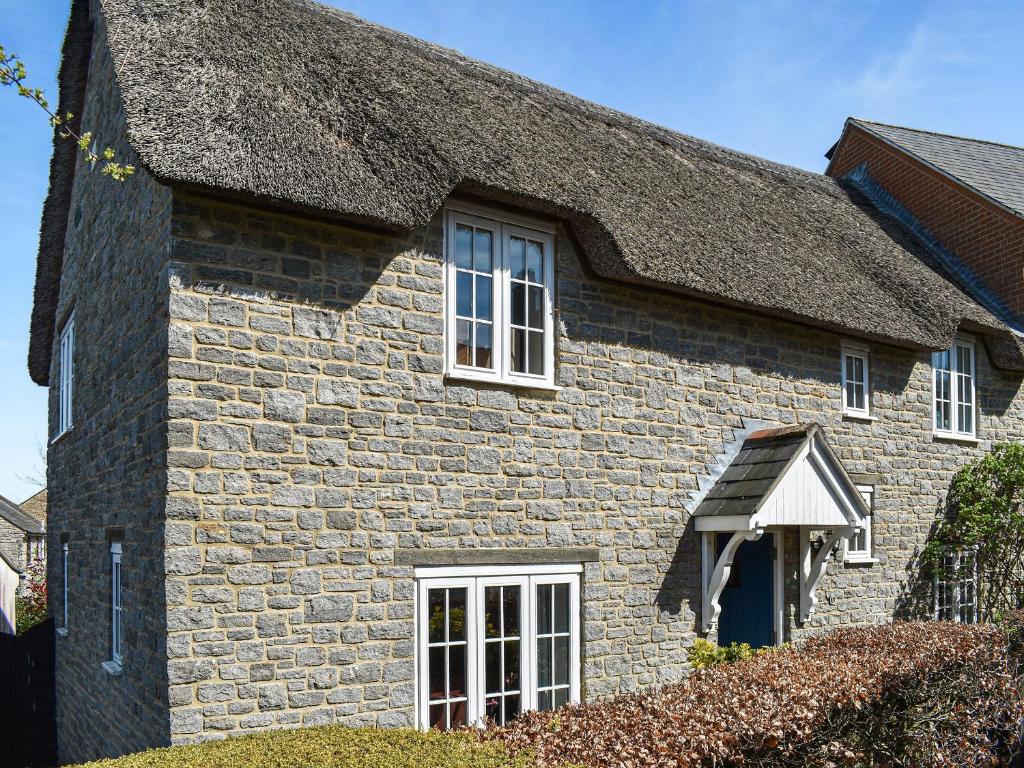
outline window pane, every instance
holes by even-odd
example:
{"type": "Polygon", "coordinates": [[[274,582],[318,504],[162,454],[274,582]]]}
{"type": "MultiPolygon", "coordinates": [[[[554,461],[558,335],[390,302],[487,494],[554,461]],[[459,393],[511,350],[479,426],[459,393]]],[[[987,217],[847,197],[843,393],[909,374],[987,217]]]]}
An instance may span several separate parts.
{"type": "Polygon", "coordinates": [[[503,592],[504,635],[507,637],[519,636],[520,614],[520,591],[519,587],[512,588],[508,587],[503,592]]]}
{"type": "Polygon", "coordinates": [[[446,704],[438,704],[429,706],[429,727],[433,729],[443,730],[447,727],[445,715],[446,704]]]}
{"type": "Polygon", "coordinates": [[[510,252],[509,259],[511,275],[512,279],[525,280],[526,275],[525,256],[525,239],[517,237],[511,237],[509,245],[510,252]]]}
{"type": "Polygon", "coordinates": [[[565,633],[569,632],[570,617],[569,612],[569,599],[570,589],[569,585],[565,583],[553,585],[554,595],[554,622],[555,632],[561,633],[565,633]]]}
{"type": "Polygon", "coordinates": [[[520,686],[520,640],[510,640],[505,642],[504,656],[504,681],[505,685],[503,690],[518,690],[520,686]]]}
{"type": "Polygon", "coordinates": [[[548,584],[542,584],[537,586],[537,630],[538,634],[550,634],[552,625],[551,616],[552,585],[548,584]]]}
{"type": "Polygon", "coordinates": [[[466,588],[448,589],[449,608],[448,611],[448,637],[449,641],[465,640],[466,588]]]}
{"type": "Polygon", "coordinates": [[[544,325],[544,309],[543,288],[538,286],[529,286],[528,304],[529,324],[530,328],[536,328],[543,329],[544,325]]]}
{"type": "Polygon", "coordinates": [[[428,652],[428,687],[429,685],[428,698],[431,700],[437,700],[446,698],[444,681],[445,673],[445,647],[440,646],[436,647],[431,647],[428,652]]]}
{"type": "Polygon", "coordinates": [[[517,326],[524,326],[526,323],[526,313],[525,309],[526,305],[526,285],[522,283],[512,282],[510,292],[510,302],[511,306],[510,319],[512,325],[517,326]]]}
{"type": "Polygon", "coordinates": [[[511,369],[515,372],[524,373],[526,369],[526,331],[514,328],[510,330],[510,341],[511,345],[510,356],[511,369]]]}
{"type": "Polygon", "coordinates": [[[554,683],[560,685],[567,685],[569,681],[569,636],[561,636],[554,639],[554,683]]]}
{"type": "Polygon", "coordinates": [[[514,719],[520,712],[520,695],[510,695],[505,698],[505,705],[504,720],[502,724],[506,723],[514,719]]]}
{"type": "Polygon", "coordinates": [[[548,637],[544,638],[539,638],[537,642],[537,670],[538,676],[537,683],[538,687],[548,687],[552,685],[551,675],[552,649],[552,638],[548,637]]]}
{"type": "Polygon", "coordinates": [[[450,727],[467,724],[467,712],[466,701],[456,702],[449,705],[449,719],[450,727]]]}
{"type": "Polygon", "coordinates": [[[475,233],[474,267],[477,271],[486,272],[492,272],[493,236],[490,231],[482,229],[477,229],[475,233]]]}
{"type": "Polygon", "coordinates": [[[490,642],[485,644],[485,679],[486,693],[494,693],[502,691],[501,647],[501,642],[490,642]]]}
{"type": "Polygon", "coordinates": [[[485,323],[477,323],[475,328],[476,332],[476,367],[483,368],[492,368],[492,325],[485,323]]]}
{"type": "Polygon", "coordinates": [[[528,370],[530,374],[544,375],[544,333],[531,331],[529,335],[529,346],[528,351],[529,361],[528,370]]]}
{"type": "Polygon", "coordinates": [[[473,274],[461,271],[456,273],[456,312],[457,316],[466,317],[473,317],[473,274]]]}
{"type": "Polygon", "coordinates": [[[527,245],[527,277],[529,281],[537,283],[543,282],[543,244],[530,240],[527,245]]]}
{"type": "Polygon", "coordinates": [[[971,376],[973,372],[972,369],[971,350],[969,346],[957,345],[957,366],[958,372],[966,376],[971,376]]]}
{"type": "Polygon", "coordinates": [[[449,698],[456,698],[466,696],[465,682],[466,684],[466,663],[467,659],[466,648],[466,644],[449,646],[449,698]]]}
{"type": "Polygon", "coordinates": [[[472,228],[465,225],[459,224],[456,228],[456,253],[455,257],[456,267],[467,269],[472,269],[472,239],[473,235],[472,228]]]}
{"type": "Polygon", "coordinates": [[[501,599],[501,587],[495,586],[487,586],[484,592],[485,596],[484,600],[485,612],[484,616],[485,636],[487,639],[501,637],[501,617],[500,613],[501,599]]]}
{"type": "Polygon", "coordinates": [[[950,355],[948,351],[939,352],[933,353],[932,360],[933,369],[949,371],[950,367],[950,355]]]}
{"type": "Polygon", "coordinates": [[[456,320],[456,362],[460,365],[471,365],[471,322],[467,320],[456,320]]]}
{"type": "Polygon", "coordinates": [[[538,691],[538,711],[548,711],[552,709],[552,697],[550,691],[538,691]]]}
{"type": "Polygon", "coordinates": [[[554,693],[555,698],[554,705],[556,709],[567,704],[569,695],[569,687],[557,688],[554,693]]]}
{"type": "Polygon", "coordinates": [[[476,279],[476,319],[492,320],[492,278],[478,275],[476,279]]]}

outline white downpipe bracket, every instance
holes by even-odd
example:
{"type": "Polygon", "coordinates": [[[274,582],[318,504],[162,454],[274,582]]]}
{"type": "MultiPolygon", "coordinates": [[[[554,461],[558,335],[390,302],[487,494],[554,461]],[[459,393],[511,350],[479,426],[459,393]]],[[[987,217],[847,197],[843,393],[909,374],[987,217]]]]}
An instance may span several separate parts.
{"type": "Polygon", "coordinates": [[[705,632],[711,631],[717,624],[721,611],[719,600],[730,575],[736,551],[744,541],[756,541],[765,533],[763,527],[750,530],[742,530],[734,532],[719,557],[715,557],[716,532],[708,531],[703,533],[702,544],[702,559],[704,566],[704,598],[702,602],[702,625],[705,632]]]}
{"type": "Polygon", "coordinates": [[[831,530],[820,550],[815,554],[812,549],[810,538],[810,527],[800,526],[801,547],[800,606],[801,622],[806,622],[814,612],[818,601],[815,592],[818,583],[826,569],[828,561],[837,542],[842,538],[848,538],[854,535],[858,529],[856,526],[836,528],[831,530]]]}

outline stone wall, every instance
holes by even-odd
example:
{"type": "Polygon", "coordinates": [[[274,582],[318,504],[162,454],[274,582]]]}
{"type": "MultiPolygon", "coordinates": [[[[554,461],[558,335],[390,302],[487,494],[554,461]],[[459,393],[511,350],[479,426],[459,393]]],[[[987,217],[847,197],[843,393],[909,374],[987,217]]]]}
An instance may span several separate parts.
{"type": "Polygon", "coordinates": [[[788,638],[840,624],[882,622],[923,609],[912,562],[957,467],[999,439],[1021,438],[1020,378],[993,370],[979,343],[980,445],[933,439],[930,427],[930,356],[876,345],[871,352],[873,421],[845,421],[840,413],[839,336],[785,322],[594,280],[563,235],[558,240],[559,391],[529,390],[443,379],[441,219],[402,240],[186,196],[175,196],[171,256],[167,558],[168,642],[172,739],[180,743],[248,729],[300,724],[409,725],[414,721],[413,568],[395,564],[395,553],[411,549],[600,547],[601,562],[587,564],[584,577],[584,688],[587,699],[677,680],[699,624],[699,547],[688,513],[692,493],[747,417],[782,424],[817,420],[850,472],[876,473],[875,565],[831,565],[819,588],[820,611],[805,628],[796,625],[796,536],[786,536],[788,638]]]}
{"type": "Polygon", "coordinates": [[[27,533],[4,518],[0,516],[0,547],[14,564],[24,572],[26,564],[27,533]]]}
{"type": "MultiPolygon", "coordinates": [[[[144,172],[118,184],[79,159],[69,218],[57,318],[59,332],[73,307],[75,320],[73,428],[48,447],[49,527],[48,550],[59,553],[63,534],[69,543],[68,633],[56,638],[59,749],[62,761],[77,761],[133,751],[169,742],[168,723],[163,575],[163,518],[166,442],[166,276],[162,274],[170,216],[170,194],[144,172]],[[123,529],[124,664],[121,676],[111,676],[100,665],[111,658],[110,559],[108,538],[113,529],[123,529]]],[[[108,51],[102,45],[94,51],[83,123],[102,145],[111,144],[124,163],[133,159],[124,141],[124,124],[108,51]]],[[[60,617],[63,609],[62,589],[49,589],[51,615],[60,617]]],[[[61,557],[50,557],[48,576],[50,585],[61,584],[61,557]]],[[[57,421],[57,386],[50,388],[49,421],[53,435],[57,421]]],[[[56,344],[50,368],[54,382],[59,370],[56,344]]]]}

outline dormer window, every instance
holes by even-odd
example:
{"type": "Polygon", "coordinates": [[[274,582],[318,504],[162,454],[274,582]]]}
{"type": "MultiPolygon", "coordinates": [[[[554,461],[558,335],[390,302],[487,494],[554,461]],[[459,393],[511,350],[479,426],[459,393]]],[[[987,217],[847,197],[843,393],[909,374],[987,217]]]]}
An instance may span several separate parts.
{"type": "Polygon", "coordinates": [[[932,357],[933,379],[933,429],[937,436],[972,439],[976,437],[975,349],[974,342],[958,338],[950,350],[934,353],[932,357]]]}
{"type": "Polygon", "coordinates": [[[514,222],[459,210],[448,210],[446,230],[446,373],[453,378],[492,381],[525,386],[552,387],[554,382],[554,358],[553,287],[554,265],[553,230],[540,223],[518,220],[514,222]]]}

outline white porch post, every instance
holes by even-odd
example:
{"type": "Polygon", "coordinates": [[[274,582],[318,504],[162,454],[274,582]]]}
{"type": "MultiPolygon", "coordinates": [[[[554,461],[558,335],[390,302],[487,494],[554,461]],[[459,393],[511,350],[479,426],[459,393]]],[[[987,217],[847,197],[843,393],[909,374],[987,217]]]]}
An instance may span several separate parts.
{"type": "Polygon", "coordinates": [[[702,538],[702,563],[704,574],[703,584],[702,619],[703,630],[708,633],[716,626],[721,610],[719,600],[730,575],[735,554],[741,544],[746,540],[754,541],[760,538],[764,531],[763,527],[752,530],[742,530],[733,532],[721,555],[715,558],[715,539],[718,532],[704,531],[702,538]]]}
{"type": "Polygon", "coordinates": [[[800,612],[801,622],[806,622],[814,611],[818,601],[815,592],[818,583],[826,569],[828,560],[835,545],[840,538],[847,538],[853,535],[858,529],[853,526],[836,528],[832,529],[820,550],[814,555],[811,545],[810,538],[811,527],[805,526],[800,526],[801,549],[800,600],[800,612]]]}

